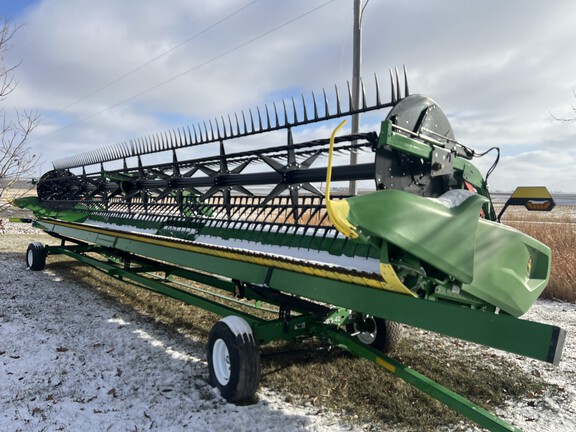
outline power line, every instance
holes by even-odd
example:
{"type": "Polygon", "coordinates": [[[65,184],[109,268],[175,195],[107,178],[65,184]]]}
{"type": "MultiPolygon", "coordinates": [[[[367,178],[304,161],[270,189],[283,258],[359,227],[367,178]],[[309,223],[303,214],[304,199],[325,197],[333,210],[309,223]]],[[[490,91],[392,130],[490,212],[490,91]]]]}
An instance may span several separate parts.
{"type": "Polygon", "coordinates": [[[60,113],[75,105],[104,90],[124,79],[159,59],[175,50],[219,25],[261,0],[255,0],[250,3],[237,10],[197,33],[151,59],[139,66],[122,75],[116,79],[80,98],[47,116],[46,118],[50,118],[52,116],[60,113]]]}
{"type": "Polygon", "coordinates": [[[330,0],[322,4],[265,32],[211,58],[185,71],[147,89],[123,100],[104,109],[82,118],[75,122],[71,123],[32,141],[40,140],[69,128],[70,128],[130,101],[135,99],[183,76],[189,73],[199,69],[223,57],[263,38],[276,31],[281,29],[326,6],[337,0],[330,0]]]}

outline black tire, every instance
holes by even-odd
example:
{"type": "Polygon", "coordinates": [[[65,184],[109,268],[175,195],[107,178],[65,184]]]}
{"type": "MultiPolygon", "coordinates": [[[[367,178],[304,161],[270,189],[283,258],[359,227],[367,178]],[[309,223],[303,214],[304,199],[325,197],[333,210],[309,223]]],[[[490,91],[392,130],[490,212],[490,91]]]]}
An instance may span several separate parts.
{"type": "Polygon", "coordinates": [[[210,385],[218,388],[225,399],[232,403],[252,403],[255,399],[255,395],[260,383],[261,374],[260,351],[249,324],[242,318],[235,316],[229,316],[219,321],[212,327],[208,341],[208,353],[209,379],[210,385]]]}
{"type": "Polygon", "coordinates": [[[365,314],[359,314],[356,321],[349,324],[346,327],[348,333],[357,337],[359,341],[384,353],[389,353],[395,350],[401,338],[402,328],[401,324],[397,322],[375,317],[365,314]]]}
{"type": "Polygon", "coordinates": [[[31,270],[35,271],[39,271],[44,270],[46,262],[46,252],[45,248],[43,244],[39,242],[35,242],[28,245],[26,256],[26,264],[31,270]]]}

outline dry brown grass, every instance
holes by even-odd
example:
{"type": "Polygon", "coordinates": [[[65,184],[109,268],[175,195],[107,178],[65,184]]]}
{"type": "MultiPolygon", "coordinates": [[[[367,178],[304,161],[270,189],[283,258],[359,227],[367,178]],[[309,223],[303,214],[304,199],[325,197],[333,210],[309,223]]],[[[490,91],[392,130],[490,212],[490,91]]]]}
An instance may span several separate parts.
{"type": "Polygon", "coordinates": [[[552,251],[552,259],[551,278],[548,286],[542,295],[543,298],[557,299],[576,303],[576,208],[570,207],[557,208],[550,213],[539,213],[516,209],[507,214],[503,222],[535,238],[550,247],[552,251]]]}

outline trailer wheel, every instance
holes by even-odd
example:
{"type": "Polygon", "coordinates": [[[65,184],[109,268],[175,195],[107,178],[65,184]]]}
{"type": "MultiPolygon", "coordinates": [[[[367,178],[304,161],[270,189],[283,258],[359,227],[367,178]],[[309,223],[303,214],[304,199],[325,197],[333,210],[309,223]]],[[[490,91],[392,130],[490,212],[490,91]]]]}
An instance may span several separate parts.
{"type": "Polygon", "coordinates": [[[245,320],[236,316],[229,316],[215,323],[209,334],[208,347],[209,381],[211,385],[216,387],[220,390],[221,394],[228,402],[239,403],[248,403],[252,402],[260,382],[261,373],[260,354],[258,345],[255,339],[251,328],[245,320]]]}
{"type": "Polygon", "coordinates": [[[35,242],[28,245],[26,256],[26,264],[31,270],[35,271],[39,271],[44,270],[46,262],[46,252],[45,248],[43,244],[39,242],[35,242]]]}
{"type": "Polygon", "coordinates": [[[356,336],[359,341],[384,353],[392,352],[397,346],[401,338],[402,328],[401,324],[397,322],[383,319],[366,314],[361,314],[356,321],[347,325],[346,328],[348,333],[356,336]]]}

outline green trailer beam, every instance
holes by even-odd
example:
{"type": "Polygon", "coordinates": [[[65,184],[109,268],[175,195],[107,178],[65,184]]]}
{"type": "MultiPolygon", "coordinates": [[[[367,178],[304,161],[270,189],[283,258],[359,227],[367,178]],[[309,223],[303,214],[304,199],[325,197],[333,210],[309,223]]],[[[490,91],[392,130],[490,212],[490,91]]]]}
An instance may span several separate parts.
{"type": "Polygon", "coordinates": [[[414,370],[370,347],[361,343],[355,338],[339,330],[329,329],[327,335],[334,345],[347,350],[358,356],[378,364],[391,373],[398,377],[471,420],[477,424],[493,432],[502,432],[521,431],[488,411],[414,370]]]}
{"type": "MultiPolygon", "coordinates": [[[[495,314],[463,307],[450,303],[428,301],[343,281],[326,278],[320,275],[272,267],[254,261],[250,262],[242,261],[242,254],[228,252],[220,254],[213,247],[202,254],[197,245],[191,242],[165,240],[160,237],[136,234],[49,220],[39,220],[34,224],[46,231],[65,237],[91,242],[176,265],[216,274],[248,283],[262,285],[284,292],[402,323],[555,364],[559,363],[566,332],[558,327],[519,319],[503,314],[495,314]]],[[[220,306],[215,304],[211,308],[216,309],[220,306]]]]}
{"type": "Polygon", "coordinates": [[[329,298],[332,304],[339,305],[360,312],[399,322],[431,331],[548,362],[557,365],[561,357],[566,332],[559,327],[520,319],[507,315],[503,315],[474,310],[449,303],[433,302],[366,287],[358,286],[336,281],[328,281],[318,278],[312,282],[309,276],[295,273],[289,274],[283,270],[273,270],[270,285],[283,291],[321,301],[329,298]]]}

